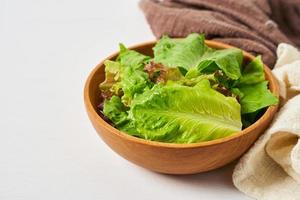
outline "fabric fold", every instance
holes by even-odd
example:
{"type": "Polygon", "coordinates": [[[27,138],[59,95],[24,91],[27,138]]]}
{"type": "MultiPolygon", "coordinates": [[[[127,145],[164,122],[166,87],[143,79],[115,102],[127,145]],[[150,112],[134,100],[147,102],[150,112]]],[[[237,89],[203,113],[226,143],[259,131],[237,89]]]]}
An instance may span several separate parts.
{"type": "MultiPolygon", "coordinates": [[[[295,36],[300,33],[299,28],[293,28],[294,23],[299,23],[300,19],[299,5],[288,1],[282,6],[281,0],[270,1],[266,0],[240,0],[242,1],[228,0],[221,1],[215,0],[165,0],[161,1],[155,0],[141,0],[140,5],[151,28],[155,36],[159,39],[162,35],[166,34],[172,37],[184,37],[193,32],[204,33],[207,39],[211,39],[221,41],[239,47],[256,55],[262,55],[263,60],[269,67],[273,68],[276,60],[276,48],[279,43],[300,44],[299,38],[295,36]],[[284,23],[279,16],[289,19],[289,21],[284,23]],[[283,30],[287,31],[287,34],[281,31],[283,30]],[[282,11],[289,11],[283,14],[282,11]]],[[[300,0],[294,0],[300,2],[300,0]]]]}
{"type": "Polygon", "coordinates": [[[258,140],[254,145],[240,160],[234,170],[233,177],[233,183],[239,190],[250,196],[260,200],[299,200],[300,196],[300,125],[300,52],[295,48],[287,44],[280,44],[277,51],[278,55],[278,59],[276,66],[273,72],[280,84],[281,89],[280,94],[283,103],[281,108],[275,117],[270,127],[258,140]]]}

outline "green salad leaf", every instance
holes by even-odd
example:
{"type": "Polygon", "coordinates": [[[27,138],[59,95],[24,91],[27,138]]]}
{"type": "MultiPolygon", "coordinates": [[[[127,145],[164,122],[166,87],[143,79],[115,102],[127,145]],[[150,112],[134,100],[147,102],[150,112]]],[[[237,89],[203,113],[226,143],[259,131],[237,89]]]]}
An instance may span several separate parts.
{"type": "Polygon", "coordinates": [[[139,136],[139,133],[137,132],[134,124],[132,120],[131,122],[128,117],[128,113],[129,107],[126,107],[122,102],[119,96],[114,96],[109,100],[105,100],[103,110],[103,114],[112,121],[116,128],[120,129],[120,130],[125,132],[131,135],[138,136],[139,136]]]}
{"type": "Polygon", "coordinates": [[[216,82],[217,81],[214,74],[203,74],[196,77],[192,78],[187,78],[185,77],[181,79],[178,81],[177,82],[177,83],[187,86],[195,86],[195,85],[203,80],[208,80],[212,82],[216,82]]]}
{"type": "Polygon", "coordinates": [[[154,62],[163,64],[167,67],[175,68],[178,67],[187,70],[193,67],[197,66],[202,56],[207,49],[207,47],[204,43],[204,36],[197,34],[191,34],[183,39],[172,39],[166,36],[162,37],[158,42],[153,49],[154,55],[154,62]]]}
{"type": "Polygon", "coordinates": [[[232,48],[230,49],[226,49],[214,51],[210,51],[209,53],[204,54],[199,63],[197,66],[198,71],[201,72],[212,73],[219,69],[221,69],[226,76],[234,80],[240,79],[241,75],[241,68],[243,59],[243,55],[241,49],[232,48]]]}
{"type": "Polygon", "coordinates": [[[177,84],[173,84],[164,86],[158,85],[138,96],[133,100],[130,112],[130,117],[135,123],[142,137],[146,139],[178,143],[191,143],[199,141],[205,141],[220,138],[241,130],[242,125],[240,115],[240,106],[236,99],[232,97],[227,97],[212,89],[208,80],[203,80],[193,87],[184,86],[177,84]]]}
{"type": "Polygon", "coordinates": [[[136,51],[127,49],[124,45],[120,44],[120,53],[117,59],[122,67],[121,66],[120,77],[120,82],[121,88],[124,94],[122,97],[122,102],[126,104],[127,105],[129,105],[135,94],[138,94],[143,92],[145,88],[149,88],[153,85],[152,84],[148,78],[148,74],[143,70],[144,66],[148,61],[149,63],[150,57],[146,56],[137,52],[136,51]]]}
{"type": "Polygon", "coordinates": [[[104,102],[103,112],[105,116],[106,116],[114,123],[116,127],[120,127],[125,124],[128,123],[128,118],[127,120],[128,115],[127,112],[129,109],[130,108],[126,107],[125,106],[121,101],[120,97],[116,96],[114,96],[109,100],[104,102]]]}
{"type": "Polygon", "coordinates": [[[120,50],[119,57],[118,55],[117,61],[123,66],[127,67],[131,67],[135,69],[143,69],[145,63],[147,63],[151,58],[133,50],[129,50],[122,44],[119,45],[120,50]]]}
{"type": "Polygon", "coordinates": [[[148,79],[148,75],[143,69],[144,65],[150,60],[150,57],[144,55],[132,50],[127,49],[124,45],[120,44],[120,53],[116,61],[108,61],[110,60],[105,61],[105,68],[106,78],[104,82],[100,84],[100,89],[104,94],[110,92],[111,94],[105,96],[111,96],[113,95],[122,96],[122,102],[129,106],[131,101],[135,94],[143,93],[144,89],[148,89],[152,87],[153,83],[148,79]]]}
{"type": "Polygon", "coordinates": [[[256,58],[247,65],[244,68],[242,72],[242,76],[239,82],[240,85],[253,84],[254,84],[265,81],[264,71],[263,67],[263,63],[261,59],[261,56],[257,56],[256,58]]]}
{"type": "Polygon", "coordinates": [[[243,96],[240,101],[242,108],[242,114],[255,112],[261,109],[271,105],[275,105],[278,104],[278,98],[275,97],[268,89],[268,84],[267,80],[262,82],[250,85],[246,85],[239,87],[240,92],[244,95],[243,96]]]}
{"type": "Polygon", "coordinates": [[[102,92],[107,94],[109,96],[114,95],[118,95],[120,92],[121,87],[119,81],[120,83],[120,75],[121,67],[120,63],[108,60],[107,59],[104,63],[105,67],[105,78],[104,82],[101,83],[100,86],[99,86],[102,92]]]}
{"type": "Polygon", "coordinates": [[[126,104],[127,105],[129,105],[134,96],[135,95],[143,92],[147,87],[147,89],[151,88],[152,84],[149,80],[148,78],[148,74],[145,72],[141,70],[135,69],[132,67],[124,67],[121,72],[120,74],[121,78],[121,82],[120,82],[122,90],[124,94],[122,97],[122,102],[126,104]]]}
{"type": "MultiPolygon", "coordinates": [[[[268,88],[268,83],[265,78],[263,67],[263,63],[260,56],[258,56],[248,64],[244,68],[242,72],[242,76],[239,80],[236,87],[231,90],[240,97],[241,110],[242,114],[251,113],[258,113],[262,109],[269,106],[278,104],[278,98],[273,95],[268,88]]],[[[253,121],[254,123],[254,117],[252,117],[253,121]]]]}

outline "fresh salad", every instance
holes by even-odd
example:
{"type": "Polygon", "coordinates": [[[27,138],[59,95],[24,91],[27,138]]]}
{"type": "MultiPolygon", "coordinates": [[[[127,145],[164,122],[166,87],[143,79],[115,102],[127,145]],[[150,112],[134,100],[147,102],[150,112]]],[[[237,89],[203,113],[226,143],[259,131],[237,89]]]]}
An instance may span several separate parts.
{"type": "Polygon", "coordinates": [[[172,143],[192,143],[212,140],[225,137],[242,130],[256,121],[264,112],[267,107],[278,103],[278,98],[271,93],[264,75],[263,65],[260,55],[249,63],[244,63],[242,51],[236,48],[217,50],[206,46],[204,36],[193,33],[182,39],[172,39],[166,36],[162,37],[153,48],[153,57],[142,54],[133,50],[128,49],[120,43],[120,53],[115,61],[105,60],[105,81],[100,84],[101,95],[103,100],[99,106],[100,114],[118,129],[130,135],[148,140],[172,143]]]}

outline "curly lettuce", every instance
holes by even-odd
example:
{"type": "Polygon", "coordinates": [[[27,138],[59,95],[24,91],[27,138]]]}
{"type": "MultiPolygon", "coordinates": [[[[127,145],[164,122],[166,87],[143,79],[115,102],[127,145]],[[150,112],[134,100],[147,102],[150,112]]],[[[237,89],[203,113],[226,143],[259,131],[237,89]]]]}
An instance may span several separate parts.
{"type": "Polygon", "coordinates": [[[146,56],[135,51],[127,49],[123,44],[120,44],[120,51],[119,55],[115,61],[105,61],[105,73],[106,77],[104,82],[99,85],[100,89],[104,95],[104,99],[107,99],[114,95],[119,96],[124,104],[129,105],[131,101],[134,97],[134,95],[141,93],[146,89],[151,88],[153,83],[149,80],[148,75],[143,69],[144,65],[149,62],[150,58],[149,56],[146,56]]]}

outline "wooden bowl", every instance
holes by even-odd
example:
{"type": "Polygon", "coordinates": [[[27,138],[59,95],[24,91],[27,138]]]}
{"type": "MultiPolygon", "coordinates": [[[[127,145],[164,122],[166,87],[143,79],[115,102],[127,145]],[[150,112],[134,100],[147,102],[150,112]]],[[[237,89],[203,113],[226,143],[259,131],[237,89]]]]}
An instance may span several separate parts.
{"type": "MultiPolygon", "coordinates": [[[[100,95],[99,85],[105,78],[103,60],[91,73],[87,79],[84,91],[84,99],[87,112],[90,119],[94,127],[100,136],[109,147],[124,158],[140,166],[157,172],[169,174],[192,174],[212,170],[223,166],[240,157],[255,141],[269,125],[277,110],[277,106],[270,106],[259,120],[247,128],[239,132],[227,137],[210,141],[190,144],[177,144],[149,141],[131,136],[116,129],[101,118],[97,112],[97,105],[101,102],[100,95]]],[[[269,82],[269,88],[277,97],[279,93],[278,83],[267,66],[264,66],[266,78],[269,82]]],[[[156,41],[138,44],[130,48],[147,55],[153,55],[152,48],[155,45],[156,41]]],[[[207,40],[206,44],[212,48],[219,49],[232,48],[232,46],[217,42],[207,40]]],[[[255,58],[247,52],[244,52],[244,61],[247,62],[255,58]]],[[[118,56],[118,51],[105,59],[113,60],[118,56]]]]}

